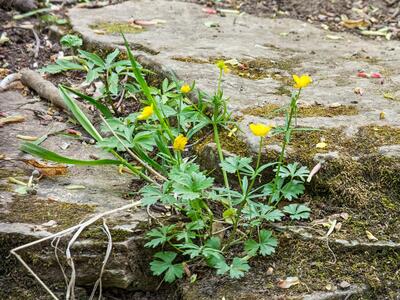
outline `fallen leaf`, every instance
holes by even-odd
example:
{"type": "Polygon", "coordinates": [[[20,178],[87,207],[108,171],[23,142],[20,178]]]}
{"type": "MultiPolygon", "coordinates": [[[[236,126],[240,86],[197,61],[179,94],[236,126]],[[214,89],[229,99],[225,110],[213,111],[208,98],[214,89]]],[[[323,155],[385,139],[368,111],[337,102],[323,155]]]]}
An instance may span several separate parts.
{"type": "Polygon", "coordinates": [[[340,217],[344,219],[344,220],[348,220],[349,216],[349,214],[345,212],[344,212],[340,214],[340,217]]]}
{"type": "Polygon", "coordinates": [[[277,285],[278,287],[283,289],[287,289],[295,285],[300,284],[300,281],[298,277],[288,277],[284,280],[280,279],[277,285]]]}
{"type": "Polygon", "coordinates": [[[7,33],[5,32],[3,32],[0,37],[0,45],[2,45],[9,42],[11,40],[7,37],[7,33]]]}
{"type": "Polygon", "coordinates": [[[357,76],[363,78],[368,78],[369,76],[366,72],[362,71],[361,71],[357,73],[357,76]]]}
{"type": "Polygon", "coordinates": [[[216,10],[212,8],[210,8],[206,7],[202,9],[202,11],[208,14],[217,14],[217,10],[216,10]]]}
{"type": "Polygon", "coordinates": [[[318,164],[314,166],[314,167],[311,171],[307,179],[307,182],[310,182],[314,175],[321,169],[322,165],[320,162],[318,164]]]}
{"type": "Polygon", "coordinates": [[[167,22],[164,20],[159,19],[145,20],[134,19],[129,21],[130,24],[133,24],[141,26],[148,26],[161,24],[165,24],[167,22]]]}
{"type": "Polygon", "coordinates": [[[396,100],[394,95],[388,92],[385,92],[387,93],[383,93],[385,94],[383,95],[385,99],[396,100]]]}
{"type": "Polygon", "coordinates": [[[329,30],[329,26],[325,24],[321,24],[321,28],[323,28],[325,30],[329,30]]]}
{"type": "Polygon", "coordinates": [[[0,127],[7,124],[16,123],[24,122],[26,117],[18,115],[16,116],[12,116],[1,118],[0,119],[0,127]]]}
{"type": "Polygon", "coordinates": [[[335,218],[333,221],[332,220],[328,231],[325,236],[325,237],[329,237],[335,229],[337,222],[337,221],[335,218]]]}
{"type": "Polygon", "coordinates": [[[337,108],[342,106],[342,104],[337,102],[333,103],[332,103],[328,106],[331,108],[337,108]]]}
{"type": "Polygon", "coordinates": [[[350,283],[346,281],[342,281],[339,285],[340,288],[342,289],[346,289],[350,287],[351,285],[350,283]]]}
{"type": "Polygon", "coordinates": [[[384,120],[385,118],[385,113],[384,112],[380,112],[379,117],[380,120],[384,120]]]}
{"type": "Polygon", "coordinates": [[[239,10],[231,9],[219,9],[219,12],[225,14],[240,14],[240,11],[239,10]]]}
{"type": "Polygon", "coordinates": [[[85,189],[87,188],[83,185],[69,185],[65,187],[66,189],[71,190],[80,190],[85,189]]]}
{"type": "Polygon", "coordinates": [[[354,90],[354,93],[360,95],[361,97],[364,93],[364,90],[360,87],[356,87],[354,90]]]}
{"type": "Polygon", "coordinates": [[[23,162],[34,167],[35,168],[39,169],[39,170],[43,176],[47,176],[48,177],[66,175],[68,171],[68,167],[63,165],[48,165],[44,164],[32,159],[28,160],[23,160],[23,162]]]}
{"type": "Polygon", "coordinates": [[[35,141],[39,138],[35,136],[18,135],[17,136],[16,134],[16,138],[23,140],[30,141],[35,141]]]}
{"type": "Polygon", "coordinates": [[[232,66],[236,66],[240,65],[240,62],[236,59],[235,58],[228,60],[224,61],[225,64],[228,64],[232,66]]]}
{"type": "Polygon", "coordinates": [[[383,77],[380,73],[376,72],[372,73],[371,73],[370,77],[373,78],[382,78],[383,77]]]}
{"type": "Polygon", "coordinates": [[[211,28],[219,27],[219,24],[215,22],[211,21],[208,21],[204,23],[205,26],[211,28]]]}
{"type": "Polygon", "coordinates": [[[360,27],[367,27],[371,23],[364,19],[360,19],[356,20],[346,19],[348,20],[343,20],[340,24],[345,27],[349,29],[352,29],[360,27]]]}
{"type": "Polygon", "coordinates": [[[341,36],[335,35],[326,35],[326,38],[333,40],[340,40],[345,39],[341,36]]]}
{"type": "Polygon", "coordinates": [[[323,149],[327,147],[328,145],[328,144],[324,142],[319,142],[321,143],[316,144],[316,148],[321,149],[323,149]]]}
{"type": "Polygon", "coordinates": [[[41,224],[41,226],[48,227],[53,227],[57,225],[57,221],[53,220],[51,220],[45,223],[41,224]]]}
{"type": "Polygon", "coordinates": [[[82,136],[82,133],[79,131],[72,129],[67,129],[66,132],[68,134],[79,136],[82,136]]]}
{"type": "Polygon", "coordinates": [[[368,239],[372,241],[378,241],[378,237],[377,239],[370,231],[366,230],[365,232],[367,236],[368,239]]]}

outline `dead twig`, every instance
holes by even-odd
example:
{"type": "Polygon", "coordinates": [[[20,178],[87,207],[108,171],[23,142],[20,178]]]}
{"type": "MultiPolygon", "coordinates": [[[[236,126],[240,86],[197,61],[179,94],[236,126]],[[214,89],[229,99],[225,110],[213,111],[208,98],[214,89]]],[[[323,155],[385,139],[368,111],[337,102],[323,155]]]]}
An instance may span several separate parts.
{"type": "Polygon", "coordinates": [[[35,38],[36,43],[35,46],[34,54],[34,58],[37,58],[39,56],[40,46],[40,39],[37,33],[34,29],[33,27],[32,30],[32,31],[35,38]]]}

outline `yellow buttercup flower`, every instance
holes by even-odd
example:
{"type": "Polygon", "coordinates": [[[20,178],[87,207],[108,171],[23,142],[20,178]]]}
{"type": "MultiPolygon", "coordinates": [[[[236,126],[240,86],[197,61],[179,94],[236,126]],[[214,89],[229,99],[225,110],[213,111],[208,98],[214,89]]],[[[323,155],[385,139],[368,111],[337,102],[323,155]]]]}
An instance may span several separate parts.
{"type": "Polygon", "coordinates": [[[152,104],[149,106],[144,107],[140,114],[137,118],[139,120],[146,120],[152,115],[154,111],[153,104],[152,104]]]}
{"type": "Polygon", "coordinates": [[[229,73],[230,69],[227,66],[223,60],[220,60],[216,62],[216,66],[221,70],[225,72],[223,73],[229,73]]]}
{"type": "Polygon", "coordinates": [[[270,125],[268,126],[260,123],[256,124],[253,123],[249,125],[249,127],[252,132],[255,136],[263,137],[267,135],[271,130],[274,127],[270,125]]]}
{"type": "Polygon", "coordinates": [[[293,79],[295,82],[294,88],[300,89],[306,87],[312,82],[312,78],[310,76],[306,75],[301,75],[301,77],[297,76],[298,75],[293,75],[293,79]]]}
{"type": "Polygon", "coordinates": [[[191,91],[191,87],[187,84],[185,84],[181,87],[180,91],[185,94],[189,93],[191,91]]]}
{"type": "Polygon", "coordinates": [[[175,138],[175,139],[173,143],[173,149],[179,151],[184,151],[184,149],[189,139],[181,134],[175,138]]]}

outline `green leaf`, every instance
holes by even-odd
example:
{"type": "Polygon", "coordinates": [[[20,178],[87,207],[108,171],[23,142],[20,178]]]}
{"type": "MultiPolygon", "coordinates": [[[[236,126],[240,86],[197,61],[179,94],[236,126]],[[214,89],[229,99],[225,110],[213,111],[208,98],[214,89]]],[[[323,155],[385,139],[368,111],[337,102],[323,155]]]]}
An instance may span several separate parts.
{"type": "Polygon", "coordinates": [[[272,236],[272,232],[268,230],[260,230],[259,237],[259,242],[256,241],[252,239],[246,241],[244,246],[245,250],[248,254],[248,255],[253,256],[257,255],[258,251],[262,256],[270,255],[275,252],[275,249],[277,245],[277,240],[276,238],[272,236]]]}
{"type": "Polygon", "coordinates": [[[153,229],[146,234],[147,237],[152,239],[147,243],[146,242],[145,247],[154,248],[158,246],[163,245],[173,237],[170,235],[175,228],[175,225],[171,225],[169,226],[164,226],[157,228],[153,229]]]}
{"type": "Polygon", "coordinates": [[[61,45],[68,48],[74,48],[82,46],[83,42],[81,38],[80,39],[77,35],[73,35],[67,34],[68,35],[64,35],[60,40],[61,45]]]}
{"type": "Polygon", "coordinates": [[[152,273],[158,276],[164,273],[164,280],[169,283],[174,282],[178,278],[182,278],[184,271],[182,263],[177,264],[173,264],[174,259],[175,259],[177,254],[173,252],[167,251],[159,252],[153,256],[158,259],[153,260],[150,264],[152,273]]]}
{"type": "Polygon", "coordinates": [[[100,67],[104,68],[105,66],[105,64],[103,60],[97,55],[93,53],[87,52],[83,50],[79,49],[78,51],[81,55],[82,56],[91,62],[100,67]]]}
{"type": "Polygon", "coordinates": [[[292,204],[285,206],[282,210],[291,216],[289,217],[293,220],[308,219],[310,216],[311,209],[305,205],[301,204],[292,204]]]}
{"type": "Polygon", "coordinates": [[[142,200],[141,198],[142,205],[147,206],[152,205],[158,202],[159,201],[164,204],[169,204],[174,203],[175,199],[169,190],[169,182],[165,182],[163,185],[162,190],[158,187],[154,185],[148,185],[144,187],[140,190],[141,196],[142,194],[142,200]]]}
{"type": "Polygon", "coordinates": [[[113,72],[112,72],[108,79],[109,90],[112,95],[117,95],[118,93],[118,86],[119,78],[117,73],[113,72]]]}
{"type": "Polygon", "coordinates": [[[293,179],[285,184],[281,190],[283,197],[290,201],[297,198],[304,193],[305,188],[303,183],[301,181],[295,180],[293,179]]]}
{"type": "Polygon", "coordinates": [[[234,279],[238,279],[244,276],[245,272],[247,272],[250,268],[250,267],[247,262],[243,259],[236,257],[235,257],[232,262],[231,266],[230,267],[230,277],[234,279]]]}
{"type": "Polygon", "coordinates": [[[63,86],[62,87],[66,90],[67,90],[93,105],[94,106],[100,111],[105,118],[113,118],[113,114],[111,112],[108,108],[108,107],[93,98],[82,93],[69,87],[63,86]]]}
{"type": "Polygon", "coordinates": [[[47,160],[59,163],[79,165],[95,166],[100,165],[120,165],[122,161],[116,160],[107,159],[91,160],[79,160],[67,157],[62,156],[46,149],[33,143],[26,142],[21,145],[20,149],[25,152],[37,157],[47,160]]]}
{"type": "Polygon", "coordinates": [[[289,164],[286,166],[284,166],[280,169],[279,176],[283,178],[289,177],[293,178],[292,179],[297,177],[303,181],[308,177],[309,173],[308,169],[304,166],[300,166],[296,161],[295,163],[289,164]]]}
{"type": "Polygon", "coordinates": [[[63,86],[60,86],[59,89],[62,97],[67,106],[71,111],[74,116],[82,127],[97,141],[101,141],[102,139],[101,135],[98,132],[93,125],[79,107],[75,102],[70,96],[67,91],[63,86]]]}
{"type": "Polygon", "coordinates": [[[218,275],[222,275],[228,272],[229,270],[229,273],[230,277],[234,279],[238,279],[244,276],[245,272],[247,272],[250,268],[246,260],[236,257],[233,260],[231,265],[227,265],[225,261],[223,260],[219,262],[216,266],[217,272],[218,275]]]}
{"type": "Polygon", "coordinates": [[[146,81],[142,75],[137,62],[134,57],[132,53],[128,42],[125,37],[123,33],[121,33],[124,40],[125,45],[128,55],[128,57],[131,63],[135,77],[147,99],[153,101],[151,102],[155,102],[151,94],[150,89],[146,81]]]}
{"type": "Polygon", "coordinates": [[[246,168],[249,169],[253,169],[250,165],[252,161],[252,159],[247,157],[234,156],[230,156],[230,157],[225,158],[225,160],[220,163],[221,168],[227,172],[233,174],[237,172],[237,171],[241,171],[246,168]]]}
{"type": "Polygon", "coordinates": [[[109,68],[115,59],[120,53],[120,51],[117,47],[112,53],[108,54],[105,60],[106,67],[109,68]]]}

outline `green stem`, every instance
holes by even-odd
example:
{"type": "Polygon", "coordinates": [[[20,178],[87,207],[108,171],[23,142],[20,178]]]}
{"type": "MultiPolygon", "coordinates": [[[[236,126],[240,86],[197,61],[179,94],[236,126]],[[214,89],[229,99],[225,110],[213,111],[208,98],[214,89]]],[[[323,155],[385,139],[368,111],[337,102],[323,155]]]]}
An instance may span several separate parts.
{"type": "MultiPolygon", "coordinates": [[[[247,201],[248,196],[255,182],[256,177],[255,175],[244,195],[243,199],[239,205],[238,212],[237,210],[235,221],[234,219],[233,227],[232,231],[228,240],[226,244],[227,248],[231,244],[233,239],[235,238],[239,223],[239,220],[243,209],[247,201]]],[[[264,139],[264,137],[261,137],[260,139],[258,153],[255,171],[257,173],[258,170],[260,165],[262,148],[264,139]]]]}
{"type": "MultiPolygon", "coordinates": [[[[278,161],[278,167],[273,181],[274,183],[274,192],[277,187],[277,183],[279,176],[280,170],[284,160],[284,157],[286,148],[290,141],[291,131],[292,120],[294,115],[295,115],[297,108],[297,101],[299,98],[301,93],[301,89],[300,88],[298,92],[291,100],[289,114],[286,124],[285,131],[285,136],[283,142],[281,152],[278,161]]],[[[269,202],[270,204],[272,198],[271,198],[269,202]]]]}
{"type": "MultiPolygon", "coordinates": [[[[216,124],[214,123],[213,122],[214,139],[215,143],[216,143],[219,160],[222,163],[224,160],[224,156],[222,150],[221,144],[220,142],[218,128],[216,124]]],[[[223,175],[225,187],[229,190],[230,190],[230,187],[227,174],[226,171],[221,168],[223,175]]],[[[230,194],[229,197],[230,199],[230,194]]]]}

